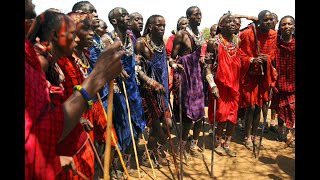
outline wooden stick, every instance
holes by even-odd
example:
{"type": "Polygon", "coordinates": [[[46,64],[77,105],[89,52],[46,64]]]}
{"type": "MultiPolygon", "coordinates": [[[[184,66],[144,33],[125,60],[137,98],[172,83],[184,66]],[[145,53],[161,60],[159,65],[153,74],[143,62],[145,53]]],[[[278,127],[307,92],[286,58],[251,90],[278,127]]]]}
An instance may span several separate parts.
{"type": "Polygon", "coordinates": [[[212,126],[213,130],[213,136],[212,134],[213,139],[212,143],[213,143],[212,149],[211,164],[211,172],[210,177],[214,178],[214,158],[215,142],[215,129],[216,113],[216,108],[217,104],[216,101],[217,101],[215,97],[214,100],[214,117],[212,126]]]}
{"type": "Polygon", "coordinates": [[[136,164],[138,172],[138,176],[140,180],[141,179],[140,168],[139,162],[138,159],[137,151],[134,137],[132,125],[131,121],[131,117],[130,108],[127,95],[126,88],[124,81],[122,81],[123,88],[126,101],[127,110],[128,112],[128,120],[130,128],[131,135],[134,151],[136,164]]]}
{"type": "Polygon", "coordinates": [[[169,126],[167,117],[166,116],[165,105],[164,100],[164,96],[165,95],[161,96],[160,101],[161,99],[161,104],[163,109],[164,115],[163,113],[166,124],[167,130],[167,134],[169,139],[169,143],[171,151],[173,158],[175,168],[178,179],[180,175],[179,174],[178,164],[177,163],[175,153],[173,147],[172,139],[171,138],[171,134],[169,126]]]}
{"type": "Polygon", "coordinates": [[[95,147],[93,141],[92,141],[88,132],[86,132],[88,137],[89,142],[94,152],[94,154],[96,158],[96,160],[97,160],[102,171],[103,173],[104,171],[103,166],[101,160],[95,147]]]}
{"type": "MultiPolygon", "coordinates": [[[[252,23],[253,32],[254,34],[255,42],[258,54],[260,57],[261,54],[259,45],[258,40],[256,29],[255,23],[252,23]]],[[[260,65],[261,71],[261,75],[264,75],[263,67],[264,66],[260,65]]]]}
{"type": "Polygon", "coordinates": [[[150,155],[148,151],[147,144],[144,136],[142,133],[142,136],[144,143],[147,155],[151,166],[153,172],[154,178],[156,180],[156,176],[154,168],[152,161],[150,157],[150,155]]]}
{"type": "Polygon", "coordinates": [[[76,170],[75,173],[77,175],[83,179],[85,180],[89,180],[90,179],[86,177],[83,173],[78,170],[76,170]]]}
{"type": "Polygon", "coordinates": [[[110,180],[110,172],[111,158],[110,153],[111,155],[111,139],[112,123],[113,105],[114,87],[114,80],[111,80],[109,83],[109,89],[108,100],[107,119],[108,121],[106,129],[106,146],[104,158],[105,158],[104,163],[104,179],[110,180]]]}
{"type": "MultiPolygon", "coordinates": [[[[116,150],[119,156],[120,161],[127,177],[128,179],[129,180],[130,180],[130,177],[124,162],[121,152],[116,141],[113,133],[111,132],[112,143],[113,142],[114,142],[116,150]]],[[[102,106],[103,106],[99,93],[97,93],[98,99],[101,105],[102,106]]],[[[107,121],[107,114],[104,108],[103,109],[104,115],[107,121]]],[[[108,102],[109,104],[109,99],[108,102]]],[[[113,84],[113,81],[112,82],[113,84]]],[[[109,89],[110,91],[110,88],[109,89]]],[[[109,111],[109,108],[108,109],[109,111]]],[[[112,122],[112,119],[111,120],[112,122]]],[[[110,170],[110,167],[109,168],[110,170]]]]}

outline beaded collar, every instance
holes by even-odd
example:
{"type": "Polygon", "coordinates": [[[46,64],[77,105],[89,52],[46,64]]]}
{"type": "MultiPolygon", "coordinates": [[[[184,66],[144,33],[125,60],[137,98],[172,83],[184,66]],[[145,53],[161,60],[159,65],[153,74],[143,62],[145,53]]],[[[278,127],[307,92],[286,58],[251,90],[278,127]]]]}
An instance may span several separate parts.
{"type": "Polygon", "coordinates": [[[150,47],[149,47],[152,52],[154,52],[154,50],[160,53],[162,53],[164,48],[164,45],[163,40],[160,46],[157,46],[151,39],[149,35],[150,34],[147,34],[146,39],[146,41],[150,47]]]}
{"type": "Polygon", "coordinates": [[[100,39],[100,43],[99,44],[95,38],[93,40],[93,46],[97,48],[102,51],[105,47],[105,43],[102,42],[100,37],[96,37],[100,39]]]}
{"type": "MultiPolygon", "coordinates": [[[[125,55],[128,56],[134,55],[133,54],[133,46],[132,39],[131,39],[129,34],[127,33],[129,32],[126,32],[125,37],[125,41],[121,46],[121,48],[125,51],[125,55]]],[[[114,43],[114,39],[119,39],[119,37],[118,37],[116,32],[113,30],[111,33],[112,37],[112,41],[110,41],[109,37],[108,39],[109,41],[111,45],[112,44],[114,43]]]]}
{"type": "Polygon", "coordinates": [[[197,46],[203,45],[205,42],[203,35],[202,31],[201,33],[200,31],[198,35],[195,35],[191,29],[190,25],[189,27],[188,25],[186,28],[186,31],[190,34],[194,41],[197,46]]]}
{"type": "Polygon", "coordinates": [[[73,52],[72,56],[75,60],[76,64],[77,64],[79,69],[83,75],[84,78],[87,78],[88,76],[88,68],[90,68],[90,64],[89,61],[83,52],[82,51],[82,56],[81,58],[79,57],[74,53],[73,52]]]}
{"type": "Polygon", "coordinates": [[[226,39],[220,34],[216,36],[215,37],[219,43],[220,44],[222,45],[227,52],[228,56],[232,57],[236,55],[238,48],[238,40],[237,36],[233,34],[232,36],[232,40],[231,42],[226,39]]]}

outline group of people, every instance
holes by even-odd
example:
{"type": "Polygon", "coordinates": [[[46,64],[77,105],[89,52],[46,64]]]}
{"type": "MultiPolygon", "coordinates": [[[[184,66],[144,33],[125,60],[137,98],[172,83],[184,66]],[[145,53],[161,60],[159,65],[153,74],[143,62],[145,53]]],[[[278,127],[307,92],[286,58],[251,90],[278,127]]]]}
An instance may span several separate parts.
{"type": "Polygon", "coordinates": [[[129,176],[142,178],[144,173],[139,170],[138,155],[142,156],[140,164],[149,167],[160,167],[168,165],[170,153],[163,146],[169,144],[175,165],[177,156],[188,158],[189,154],[194,157],[198,157],[204,149],[197,146],[202,124],[205,120],[205,106],[208,106],[208,120],[216,130],[214,142],[216,154],[234,157],[238,154],[229,147],[238,119],[242,118],[245,131],[244,146],[249,149],[259,145],[256,140],[261,111],[266,115],[271,97],[273,113],[278,113],[279,137],[290,145],[294,144],[295,100],[295,62],[294,19],[291,15],[283,17],[279,22],[279,31],[274,30],[277,18],[274,13],[267,10],[261,11],[257,17],[225,13],[210,29],[211,38],[206,41],[199,27],[203,15],[199,7],[193,5],[187,9],[185,15],[178,19],[177,28],[167,42],[163,40],[166,24],[165,16],[155,14],[150,16],[145,23],[142,15],[137,12],[129,13],[125,8],[115,7],[108,13],[108,19],[114,30],[110,32],[104,20],[100,19],[94,5],[87,1],[80,1],[74,4],[71,12],[65,14],[54,8],[49,8],[37,17],[32,0],[25,0],[25,179],[102,179],[109,172],[105,178],[121,179],[129,176]],[[136,145],[146,129],[149,129],[146,149],[142,152],[136,145]],[[171,138],[173,127],[177,131],[180,139],[178,148],[174,149],[171,138]],[[246,29],[240,30],[242,17],[253,21],[246,29]],[[185,148],[191,128],[193,132],[189,149],[185,148]],[[137,169],[131,168],[131,157],[134,153],[137,169]],[[107,135],[108,122],[112,124],[110,136],[107,135]],[[285,128],[289,129],[288,139],[285,133],[285,128]],[[107,161],[112,169],[105,169],[107,161]],[[111,145],[111,154],[105,153],[111,145]],[[226,137],[222,136],[226,128],[226,137]],[[169,101],[173,96],[173,104],[169,101]],[[237,113],[242,109],[244,113],[237,113]]]}

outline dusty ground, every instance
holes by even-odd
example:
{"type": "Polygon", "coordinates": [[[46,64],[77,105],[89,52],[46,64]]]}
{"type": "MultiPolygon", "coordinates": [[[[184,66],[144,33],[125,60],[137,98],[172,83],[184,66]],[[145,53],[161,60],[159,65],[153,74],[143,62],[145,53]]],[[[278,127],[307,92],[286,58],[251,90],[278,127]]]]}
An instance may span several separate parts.
{"type": "MultiPolygon", "coordinates": [[[[215,153],[214,156],[214,173],[215,179],[230,180],[228,179],[246,180],[282,179],[295,179],[295,148],[285,148],[285,143],[276,141],[276,134],[270,131],[264,135],[262,143],[265,149],[260,151],[260,158],[255,160],[253,152],[246,149],[242,142],[243,140],[243,134],[238,127],[230,147],[237,152],[237,157],[221,156],[215,153]]],[[[210,179],[212,139],[212,134],[209,135],[209,124],[205,123],[205,149],[202,157],[196,158],[190,157],[187,163],[189,165],[183,164],[183,177],[187,180],[203,180],[210,179]]],[[[160,169],[155,169],[157,179],[176,179],[178,180],[173,163],[169,166],[165,166],[160,169]]],[[[151,168],[140,166],[141,170],[145,172],[143,179],[153,179],[153,174],[151,168]]],[[[176,132],[172,132],[173,143],[177,146],[178,138],[175,136],[176,132]]],[[[203,143],[202,133],[200,133],[199,144],[198,142],[199,147],[202,147],[203,143]]],[[[138,147],[140,149],[144,149],[144,142],[141,138],[138,147]]],[[[189,147],[191,141],[188,141],[187,147],[189,147]]],[[[270,118],[270,112],[269,110],[268,119],[270,118]]],[[[262,118],[260,122],[264,122],[262,118]]],[[[145,138],[147,138],[147,134],[145,134],[145,138]]],[[[135,160],[131,163],[135,164],[135,160]]],[[[135,180],[139,178],[131,178],[135,180]]]]}

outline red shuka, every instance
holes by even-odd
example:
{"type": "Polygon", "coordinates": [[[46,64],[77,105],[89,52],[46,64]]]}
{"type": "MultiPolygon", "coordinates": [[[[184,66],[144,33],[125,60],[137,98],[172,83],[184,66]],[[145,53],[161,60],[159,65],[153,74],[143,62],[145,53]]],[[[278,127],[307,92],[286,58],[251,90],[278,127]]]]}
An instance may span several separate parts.
{"type": "MultiPolygon", "coordinates": [[[[90,179],[92,179],[94,174],[94,164],[95,160],[94,153],[91,146],[90,147],[89,141],[85,141],[84,143],[80,144],[74,144],[75,142],[84,142],[75,140],[76,139],[83,134],[84,130],[81,124],[79,122],[75,129],[73,130],[65,141],[75,145],[73,146],[78,148],[78,152],[73,156],[77,169],[78,170],[86,175],[90,179]]],[[[75,57],[63,57],[58,60],[58,63],[65,76],[65,81],[62,83],[65,89],[65,95],[61,101],[65,101],[67,98],[73,94],[73,87],[82,83],[85,79],[83,75],[75,61],[75,57]]],[[[95,138],[100,142],[105,142],[105,130],[107,123],[104,114],[102,105],[97,100],[93,105],[91,110],[87,110],[81,117],[88,119],[94,126],[94,130],[89,133],[90,137],[93,142],[95,138]]],[[[60,179],[81,179],[76,175],[75,177],[70,169],[69,171],[60,173],[60,179]]]]}
{"type": "MultiPolygon", "coordinates": [[[[216,122],[224,122],[228,120],[235,124],[237,123],[238,103],[240,94],[239,92],[239,88],[240,70],[241,64],[238,49],[235,45],[231,45],[229,42],[225,43],[222,39],[224,37],[216,37],[215,39],[218,44],[218,65],[215,80],[215,82],[219,91],[220,98],[217,99],[216,122]]],[[[208,114],[209,122],[213,124],[214,116],[214,111],[213,113],[214,105],[214,99],[210,92],[210,103],[208,107],[208,114]]]]}
{"type": "Polygon", "coordinates": [[[64,126],[64,115],[62,106],[52,107],[51,104],[48,85],[45,74],[41,67],[40,62],[32,44],[25,38],[25,180],[39,179],[54,180],[56,176],[61,170],[61,166],[59,158],[56,151],[58,141],[61,136],[64,126]]]}
{"type": "MultiPolygon", "coordinates": [[[[166,50],[167,57],[171,57],[173,47],[173,43],[175,36],[174,34],[172,35],[168,38],[165,48],[166,50]]],[[[173,76],[174,72],[172,68],[170,68],[169,75],[169,90],[171,93],[173,86],[173,76]]]]}
{"type": "MultiPolygon", "coordinates": [[[[260,50],[260,54],[267,54],[267,62],[263,65],[263,69],[264,75],[262,75],[261,66],[255,64],[251,64],[243,79],[241,79],[240,88],[240,97],[239,106],[242,107],[257,105],[261,107],[263,102],[268,101],[269,92],[271,86],[274,86],[276,79],[276,72],[271,64],[275,57],[276,44],[277,32],[271,29],[268,33],[262,34],[257,31],[258,43],[260,50]]],[[[243,53],[241,53],[241,61],[250,61],[251,58],[259,56],[256,45],[253,31],[252,26],[250,26],[240,34],[241,43],[240,47],[243,53]]]]}

